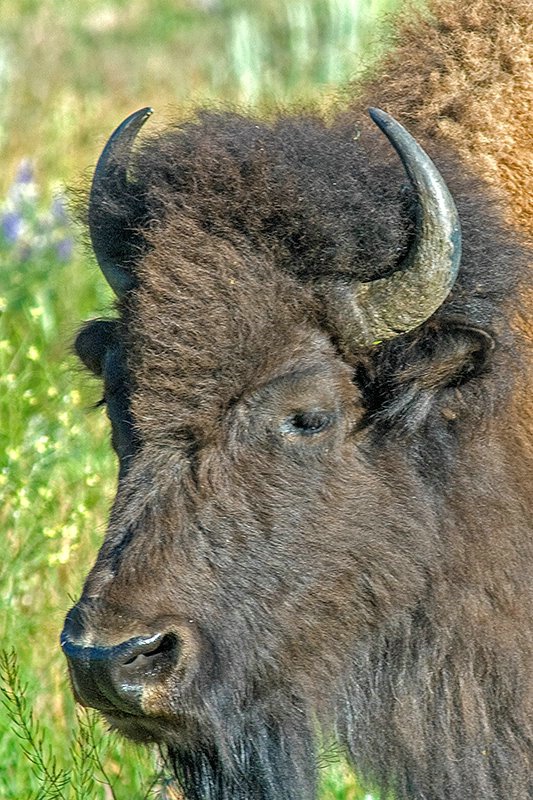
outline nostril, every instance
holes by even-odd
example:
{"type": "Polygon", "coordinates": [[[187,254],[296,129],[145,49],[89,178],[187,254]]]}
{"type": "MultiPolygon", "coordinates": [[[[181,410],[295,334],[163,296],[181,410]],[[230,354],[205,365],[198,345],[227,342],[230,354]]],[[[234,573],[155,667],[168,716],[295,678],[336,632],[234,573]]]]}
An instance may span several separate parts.
{"type": "Polygon", "coordinates": [[[133,663],[139,659],[152,659],[161,654],[171,653],[176,649],[177,639],[175,635],[171,634],[166,634],[162,636],[152,637],[146,641],[136,641],[133,647],[135,651],[132,655],[123,662],[123,666],[127,666],[133,663]]]}
{"type": "Polygon", "coordinates": [[[178,637],[173,633],[166,633],[153,636],[145,639],[139,638],[127,643],[127,648],[120,659],[119,672],[122,677],[136,677],[158,674],[176,664],[179,656],[180,647],[178,637]]]}

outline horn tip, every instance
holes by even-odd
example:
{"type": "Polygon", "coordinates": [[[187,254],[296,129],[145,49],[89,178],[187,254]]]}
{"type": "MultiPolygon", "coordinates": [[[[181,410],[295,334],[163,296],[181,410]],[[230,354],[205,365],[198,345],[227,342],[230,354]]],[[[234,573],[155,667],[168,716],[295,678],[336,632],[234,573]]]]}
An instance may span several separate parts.
{"type": "Polygon", "coordinates": [[[389,126],[395,123],[394,118],[386,112],[376,107],[370,107],[367,109],[370,117],[375,124],[383,131],[389,126]]]}
{"type": "Polygon", "coordinates": [[[153,107],[149,106],[148,106],[141,109],[136,113],[141,116],[145,119],[148,119],[154,112],[154,111],[153,107]]]}
{"type": "Polygon", "coordinates": [[[148,119],[154,112],[153,108],[149,106],[146,106],[130,114],[121,124],[117,130],[129,128],[130,126],[134,125],[137,130],[141,128],[148,119]]]}

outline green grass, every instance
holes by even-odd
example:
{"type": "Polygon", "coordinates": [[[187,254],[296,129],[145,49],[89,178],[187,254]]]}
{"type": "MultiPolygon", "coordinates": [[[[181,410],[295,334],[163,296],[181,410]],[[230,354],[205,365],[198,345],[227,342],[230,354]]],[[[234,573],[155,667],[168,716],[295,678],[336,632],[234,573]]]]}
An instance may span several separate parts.
{"type": "MultiPolygon", "coordinates": [[[[93,262],[78,244],[67,261],[57,257],[57,244],[70,231],[50,214],[50,200],[66,181],[76,184],[94,163],[107,134],[128,112],[149,102],[159,109],[161,120],[205,101],[269,107],[276,103],[312,101],[328,105],[336,87],[379,53],[374,24],[379,14],[398,5],[400,0],[300,0],[288,4],[279,0],[201,2],[160,0],[115,0],[111,2],[47,0],[2,0],[0,7],[0,125],[0,215],[10,209],[5,198],[23,205],[24,227],[13,246],[0,236],[0,525],[2,553],[0,568],[0,636],[6,654],[1,666],[5,701],[0,710],[0,797],[6,800],[48,798],[133,799],[171,796],[158,777],[157,755],[110,736],[96,719],[74,707],[58,642],[64,614],[74,598],[101,542],[114,489],[116,472],[103,410],[91,408],[99,398],[99,386],[80,370],[68,349],[79,321],[105,312],[112,299],[93,262]],[[36,183],[21,200],[9,189],[22,157],[34,160],[36,183]]],[[[324,768],[322,800],[363,800],[368,796],[341,763],[324,768]]]]}

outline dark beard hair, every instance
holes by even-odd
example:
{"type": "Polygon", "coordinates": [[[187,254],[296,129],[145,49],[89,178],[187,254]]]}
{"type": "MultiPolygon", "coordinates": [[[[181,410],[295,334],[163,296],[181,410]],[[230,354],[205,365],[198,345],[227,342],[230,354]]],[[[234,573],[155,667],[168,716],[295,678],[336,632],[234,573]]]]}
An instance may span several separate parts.
{"type": "Polygon", "coordinates": [[[246,719],[238,718],[232,723],[229,719],[223,734],[223,741],[217,741],[218,736],[211,741],[199,740],[184,747],[172,745],[168,747],[165,760],[187,800],[313,800],[316,796],[317,786],[316,747],[312,727],[303,711],[301,720],[292,718],[290,714],[270,716],[252,712],[246,714],[246,719]]]}

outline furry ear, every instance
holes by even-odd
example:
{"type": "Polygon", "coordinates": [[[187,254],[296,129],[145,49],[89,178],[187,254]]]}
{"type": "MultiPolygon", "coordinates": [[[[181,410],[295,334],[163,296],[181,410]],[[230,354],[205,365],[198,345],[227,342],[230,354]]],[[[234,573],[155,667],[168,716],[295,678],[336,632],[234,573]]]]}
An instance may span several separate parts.
{"type": "Polygon", "coordinates": [[[415,353],[410,354],[416,356],[408,366],[399,365],[395,372],[395,381],[401,384],[415,383],[420,390],[436,390],[461,385],[484,372],[489,364],[496,344],[492,334],[481,328],[464,323],[449,321],[429,327],[414,344],[415,353]]]}
{"type": "Polygon", "coordinates": [[[419,426],[433,410],[441,410],[445,418],[456,418],[445,414],[451,390],[468,383],[489,369],[496,342],[491,332],[461,321],[448,320],[431,322],[417,331],[392,341],[372,354],[369,362],[361,368],[358,375],[367,409],[368,421],[392,424],[400,423],[412,430],[419,426]]]}
{"type": "Polygon", "coordinates": [[[117,320],[92,320],[86,324],[79,332],[75,340],[74,345],[75,352],[86,367],[97,376],[102,376],[105,356],[110,347],[116,342],[116,336],[117,320]]]}

